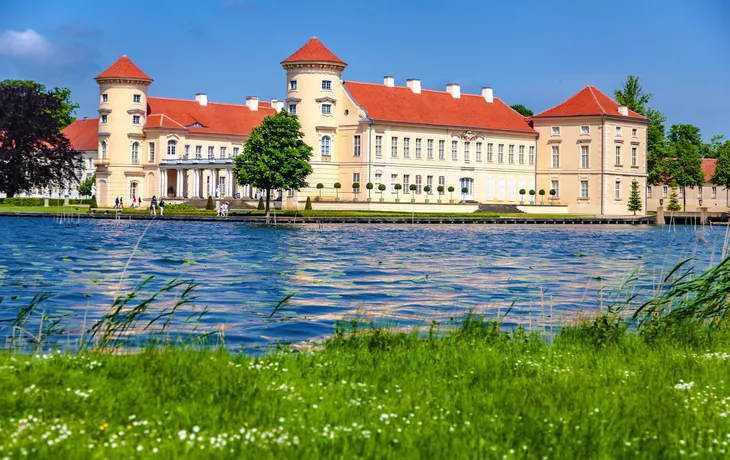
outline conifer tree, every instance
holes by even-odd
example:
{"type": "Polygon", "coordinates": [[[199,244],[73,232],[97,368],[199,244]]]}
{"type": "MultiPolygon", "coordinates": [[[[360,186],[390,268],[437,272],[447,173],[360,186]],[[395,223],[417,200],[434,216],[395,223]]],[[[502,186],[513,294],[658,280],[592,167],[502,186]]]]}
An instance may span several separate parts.
{"type": "Polygon", "coordinates": [[[628,210],[633,212],[636,216],[636,212],[642,210],[642,201],[640,195],[639,188],[639,184],[637,180],[633,180],[631,186],[631,191],[630,196],[628,202],[628,210]]]}
{"type": "Polygon", "coordinates": [[[666,210],[676,212],[683,210],[679,202],[676,184],[672,184],[672,190],[670,196],[670,200],[666,210]]]}

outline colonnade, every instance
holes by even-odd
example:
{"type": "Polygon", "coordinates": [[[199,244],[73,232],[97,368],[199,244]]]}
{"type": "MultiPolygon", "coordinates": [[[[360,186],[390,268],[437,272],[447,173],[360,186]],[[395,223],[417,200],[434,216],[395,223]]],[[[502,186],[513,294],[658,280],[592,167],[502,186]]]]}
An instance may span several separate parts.
{"type": "Polygon", "coordinates": [[[236,182],[231,168],[204,168],[162,168],[160,179],[160,196],[168,198],[207,198],[208,196],[224,198],[234,198],[240,193],[241,198],[253,197],[252,191],[249,186],[240,187],[236,182]],[[175,172],[174,178],[171,178],[171,170],[175,172]]]}

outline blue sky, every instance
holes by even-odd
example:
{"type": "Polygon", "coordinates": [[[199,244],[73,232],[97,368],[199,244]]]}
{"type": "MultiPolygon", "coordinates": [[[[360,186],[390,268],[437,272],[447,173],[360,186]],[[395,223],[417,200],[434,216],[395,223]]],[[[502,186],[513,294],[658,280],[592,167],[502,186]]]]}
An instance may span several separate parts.
{"type": "Polygon", "coordinates": [[[447,82],[461,83],[463,93],[478,93],[482,86],[493,86],[495,95],[509,104],[521,103],[537,112],[557,104],[590,83],[610,95],[631,74],[639,75],[646,91],[656,94],[650,105],[666,114],[670,123],[690,123],[700,127],[706,140],[717,133],[730,137],[730,2],[723,0],[687,0],[587,2],[583,1],[457,2],[427,2],[412,0],[371,0],[364,2],[289,0],[157,0],[145,2],[107,2],[80,0],[0,0],[0,78],[34,79],[48,85],[69,87],[80,106],[76,116],[97,116],[98,91],[92,78],[125,53],[155,80],[150,95],[193,99],[195,93],[206,92],[212,101],[242,103],[249,94],[266,99],[284,97],[285,75],[278,63],[315,35],[348,64],[344,79],[382,83],[382,75],[394,75],[399,86],[408,78],[420,78],[424,88],[443,90],[447,82]]]}

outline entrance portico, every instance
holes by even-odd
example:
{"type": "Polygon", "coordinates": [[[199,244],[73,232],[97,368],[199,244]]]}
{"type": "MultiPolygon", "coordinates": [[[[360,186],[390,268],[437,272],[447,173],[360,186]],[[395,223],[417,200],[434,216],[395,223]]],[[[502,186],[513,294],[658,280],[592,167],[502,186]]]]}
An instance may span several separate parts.
{"type": "Polygon", "coordinates": [[[171,199],[196,198],[206,198],[210,196],[217,198],[235,198],[239,192],[239,188],[234,179],[233,172],[233,159],[227,159],[203,161],[199,160],[163,159],[160,165],[161,172],[160,191],[160,196],[171,199]]]}

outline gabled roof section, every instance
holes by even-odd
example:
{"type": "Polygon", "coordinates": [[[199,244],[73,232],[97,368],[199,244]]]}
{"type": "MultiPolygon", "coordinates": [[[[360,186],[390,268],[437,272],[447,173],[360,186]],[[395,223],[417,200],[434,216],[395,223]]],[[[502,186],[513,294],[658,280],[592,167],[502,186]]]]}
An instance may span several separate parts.
{"type": "Polygon", "coordinates": [[[109,79],[115,79],[119,78],[124,79],[131,79],[152,82],[154,80],[146,74],[129,59],[126,55],[122,55],[117,61],[104,71],[97,76],[94,80],[109,79]]]}
{"type": "Polygon", "coordinates": [[[63,129],[62,132],[69,140],[74,150],[81,151],[98,151],[98,134],[99,118],[88,118],[86,119],[76,120],[70,125],[63,129]]]}
{"type": "Polygon", "coordinates": [[[710,183],[711,178],[715,171],[717,159],[711,158],[703,158],[701,165],[702,170],[705,176],[705,181],[710,183]]]}
{"type": "Polygon", "coordinates": [[[595,87],[589,85],[562,103],[536,115],[530,118],[547,117],[591,116],[598,115],[605,115],[616,117],[632,118],[642,120],[647,120],[645,117],[633,111],[629,110],[627,116],[622,115],[618,109],[620,104],[595,87]]]}
{"type": "Polygon", "coordinates": [[[389,87],[385,85],[346,81],[345,88],[354,99],[367,113],[369,118],[378,121],[384,121],[478,129],[536,133],[525,118],[496,97],[490,104],[480,95],[461,94],[461,98],[454,98],[450,93],[423,89],[420,94],[414,93],[409,87],[389,87]]]}
{"type": "Polygon", "coordinates": [[[291,63],[310,62],[316,62],[331,63],[346,66],[347,64],[330,51],[315,35],[307,43],[281,63],[282,65],[291,63]]]}
{"type": "Polygon", "coordinates": [[[259,101],[258,110],[253,111],[245,105],[215,103],[211,102],[204,106],[195,100],[173,99],[152,97],[148,97],[147,118],[145,129],[183,129],[190,133],[207,134],[248,135],[254,127],[258,126],[266,116],[275,114],[276,110],[267,102],[259,101]],[[198,122],[202,127],[191,127],[198,122]]]}

